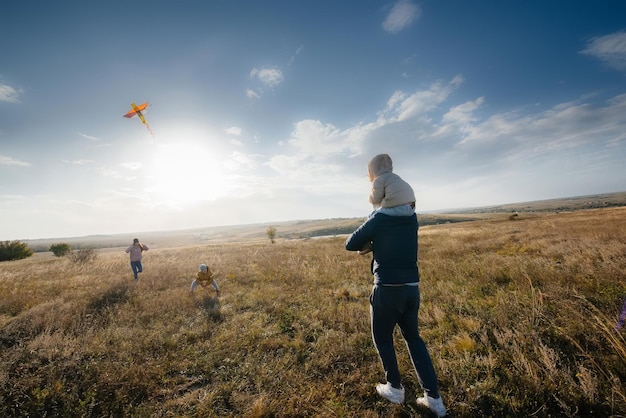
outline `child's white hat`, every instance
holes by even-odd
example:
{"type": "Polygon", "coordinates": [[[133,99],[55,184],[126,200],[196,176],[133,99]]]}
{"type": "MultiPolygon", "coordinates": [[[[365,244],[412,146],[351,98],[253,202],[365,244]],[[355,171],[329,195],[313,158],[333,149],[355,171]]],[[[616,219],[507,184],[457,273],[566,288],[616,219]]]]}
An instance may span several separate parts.
{"type": "Polygon", "coordinates": [[[199,269],[200,272],[206,273],[208,270],[208,268],[206,264],[200,264],[199,269]]]}

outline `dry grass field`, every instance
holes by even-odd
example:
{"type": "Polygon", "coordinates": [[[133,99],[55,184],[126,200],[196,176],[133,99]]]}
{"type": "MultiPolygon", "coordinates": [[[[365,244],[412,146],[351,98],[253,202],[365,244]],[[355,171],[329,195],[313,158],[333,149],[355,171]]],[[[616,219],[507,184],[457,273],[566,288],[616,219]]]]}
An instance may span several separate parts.
{"type": "MultiPolygon", "coordinates": [[[[395,406],[375,395],[374,384],[385,379],[369,333],[368,296],[371,288],[370,259],[344,250],[342,237],[299,240],[280,239],[276,240],[232,241],[175,248],[152,247],[144,256],[144,272],[135,284],[124,249],[102,251],[92,263],[73,263],[67,259],[44,256],[0,264],[0,417],[300,417],[430,417],[429,412],[418,407],[413,400],[420,390],[399,333],[397,343],[408,403],[395,406]],[[189,295],[189,285],[201,261],[215,270],[222,292],[218,299],[206,288],[189,295]]],[[[626,208],[610,208],[566,213],[549,213],[421,227],[419,234],[422,300],[420,326],[439,375],[441,389],[451,417],[626,416],[626,334],[612,331],[626,290],[626,208]]]]}

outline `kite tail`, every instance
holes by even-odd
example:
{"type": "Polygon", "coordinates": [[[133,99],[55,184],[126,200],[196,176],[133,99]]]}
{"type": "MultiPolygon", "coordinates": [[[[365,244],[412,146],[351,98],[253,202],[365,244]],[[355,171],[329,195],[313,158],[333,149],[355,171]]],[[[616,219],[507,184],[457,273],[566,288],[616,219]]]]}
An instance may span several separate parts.
{"type": "Polygon", "coordinates": [[[623,328],[626,323],[626,298],[625,298],[622,305],[622,309],[617,322],[615,326],[615,331],[618,332],[623,328]]]}
{"type": "Polygon", "coordinates": [[[148,131],[154,140],[155,137],[148,123],[146,123],[146,127],[148,131]]]}

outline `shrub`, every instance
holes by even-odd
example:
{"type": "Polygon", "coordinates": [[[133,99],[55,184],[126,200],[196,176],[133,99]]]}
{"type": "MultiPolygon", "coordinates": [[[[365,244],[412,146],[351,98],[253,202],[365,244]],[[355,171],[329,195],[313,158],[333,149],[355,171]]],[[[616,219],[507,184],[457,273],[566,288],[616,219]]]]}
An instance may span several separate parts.
{"type": "Polygon", "coordinates": [[[57,257],[61,257],[66,255],[71,251],[71,247],[70,244],[64,243],[59,243],[57,244],[53,244],[49,247],[49,251],[53,252],[53,254],[57,257]]]}
{"type": "Polygon", "coordinates": [[[266,233],[272,244],[275,242],[276,233],[276,229],[277,228],[269,226],[271,227],[268,227],[266,233]]]}
{"type": "Polygon", "coordinates": [[[97,252],[93,249],[81,249],[79,250],[70,252],[67,256],[71,261],[77,264],[83,264],[89,262],[95,261],[97,257],[97,252]]]}
{"type": "Polygon", "coordinates": [[[17,241],[8,241],[0,242],[0,261],[4,261],[17,260],[27,258],[33,255],[33,250],[29,248],[27,244],[21,242],[16,240],[17,241]]]}

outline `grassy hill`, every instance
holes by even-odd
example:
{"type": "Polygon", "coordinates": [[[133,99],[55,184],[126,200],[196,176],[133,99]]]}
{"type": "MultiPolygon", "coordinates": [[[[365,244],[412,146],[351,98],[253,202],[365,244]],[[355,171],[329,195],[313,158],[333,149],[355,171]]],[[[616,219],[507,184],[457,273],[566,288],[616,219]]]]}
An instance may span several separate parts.
{"type": "MultiPolygon", "coordinates": [[[[24,240],[35,252],[46,252],[52,244],[61,242],[70,244],[73,249],[90,248],[114,248],[127,247],[137,235],[143,242],[156,247],[174,247],[189,246],[231,241],[262,241],[268,239],[266,233],[268,227],[276,227],[278,239],[303,239],[316,237],[349,234],[361,224],[365,218],[334,218],[317,220],[300,220],[284,222],[199,228],[184,230],[144,232],[130,232],[126,234],[101,235],[47,239],[24,240]]],[[[589,209],[626,206],[626,192],[605,194],[538,201],[477,208],[461,209],[436,213],[419,213],[419,220],[421,226],[492,219],[508,219],[513,212],[526,218],[538,213],[575,211],[589,209]]]]}
{"type": "MultiPolygon", "coordinates": [[[[94,417],[113,416],[160,417],[291,417],[295,416],[390,417],[431,416],[413,401],[420,388],[399,335],[396,344],[408,399],[404,405],[393,405],[375,395],[374,384],[385,379],[370,337],[368,301],[372,280],[369,270],[370,259],[343,250],[344,237],[312,239],[281,239],[271,245],[261,225],[238,228],[229,239],[177,247],[155,246],[144,255],[144,271],[136,284],[123,250],[100,251],[93,262],[74,263],[64,258],[42,257],[2,263],[0,271],[0,416],[94,417]],[[189,284],[201,261],[215,269],[222,291],[218,299],[208,288],[189,295],[189,284]]],[[[626,340],[613,329],[626,288],[626,207],[566,212],[523,213],[513,219],[502,213],[484,220],[423,226],[419,231],[422,304],[420,311],[421,332],[430,349],[450,416],[460,417],[597,416],[626,416],[626,340]]],[[[278,225],[278,232],[320,230],[322,223],[278,225]]]]}
{"type": "Polygon", "coordinates": [[[573,211],[591,209],[626,206],[626,192],[611,193],[590,195],[535,201],[518,203],[514,203],[492,206],[464,209],[451,211],[454,213],[466,214],[520,212],[554,212],[573,211]]]}

